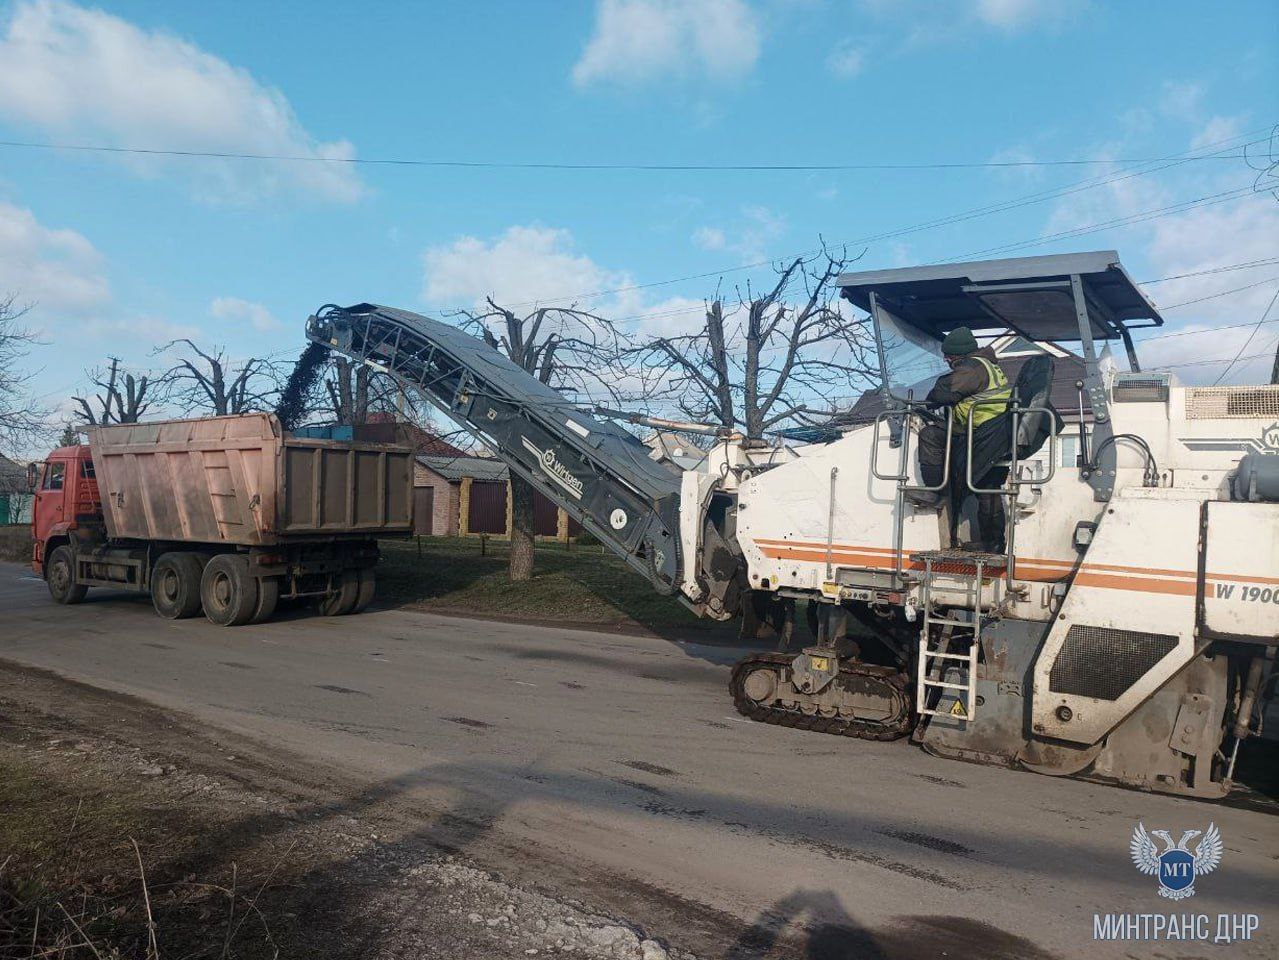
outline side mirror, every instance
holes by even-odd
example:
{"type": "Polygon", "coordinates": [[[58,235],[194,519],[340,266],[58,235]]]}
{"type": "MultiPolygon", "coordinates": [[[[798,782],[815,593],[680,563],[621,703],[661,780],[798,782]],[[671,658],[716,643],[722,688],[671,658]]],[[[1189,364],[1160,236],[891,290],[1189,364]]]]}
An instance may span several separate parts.
{"type": "Polygon", "coordinates": [[[44,463],[36,461],[27,464],[27,485],[28,491],[34,492],[37,488],[41,469],[44,463]]]}

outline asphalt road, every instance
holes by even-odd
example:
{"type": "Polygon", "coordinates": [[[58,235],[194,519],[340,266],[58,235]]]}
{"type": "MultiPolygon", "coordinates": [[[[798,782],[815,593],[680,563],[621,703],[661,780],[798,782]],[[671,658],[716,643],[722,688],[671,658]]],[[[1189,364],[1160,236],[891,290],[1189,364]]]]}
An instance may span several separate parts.
{"type": "Polygon", "coordinates": [[[0,657],[185,712],[210,725],[278,745],[367,785],[358,802],[398,797],[440,812],[454,843],[483,862],[519,859],[518,872],[584,887],[626,881],[669,897],[671,936],[677,936],[681,909],[711,908],[740,919],[743,942],[762,946],[787,923],[818,927],[811,953],[848,956],[1125,957],[1203,955],[1272,957],[1279,951],[1279,819],[1267,813],[933,758],[909,744],[854,741],[752,724],[734,715],[726,693],[728,666],[742,651],[719,646],[388,611],[332,620],[302,613],[258,627],[221,629],[200,620],[165,622],[143,600],[96,591],[78,607],[56,607],[23,567],[0,563],[0,657]],[[1227,849],[1219,871],[1199,880],[1196,898],[1173,905],[1129,862],[1128,841],[1137,821],[1173,833],[1217,822],[1227,849]],[[1261,928],[1250,943],[1227,945],[1094,943],[1094,913],[1261,914],[1261,928]]]}

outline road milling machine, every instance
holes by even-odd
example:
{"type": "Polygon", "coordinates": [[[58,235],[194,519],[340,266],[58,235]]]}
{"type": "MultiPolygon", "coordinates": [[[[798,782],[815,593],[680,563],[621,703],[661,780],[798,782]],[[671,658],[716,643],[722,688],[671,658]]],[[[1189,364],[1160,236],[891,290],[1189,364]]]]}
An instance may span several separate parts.
{"type": "Polygon", "coordinates": [[[697,469],[670,468],[617,422],[585,411],[461,330],[415,314],[370,304],[322,308],[308,321],[308,336],[416,388],[651,582],[701,615],[726,620],[748,609],[778,630],[780,650],[746,657],[733,670],[729,689],[739,712],[758,721],[875,740],[911,736],[931,753],[1210,799],[1230,790],[1240,742],[1258,733],[1265,702],[1273,697],[1275,648],[1279,645],[1279,386],[1186,387],[1167,372],[1142,372],[1132,331],[1161,326],[1162,318],[1109,251],[844,274],[836,283],[875,333],[880,382],[844,422],[765,444],[722,434],[697,469]],[[959,326],[1012,339],[1025,357],[999,428],[981,438],[923,400],[942,366],[939,342],[959,326]],[[963,548],[976,494],[1001,498],[1005,509],[1004,551],[963,548]],[[949,436],[945,490],[924,484],[917,464],[918,432],[932,422],[949,436]],[[797,610],[804,610],[812,643],[798,652],[788,651],[797,610]],[[1111,345],[1125,353],[1129,370],[1119,370],[1111,345]],[[1073,379],[1052,367],[1070,357],[1073,379]]]}

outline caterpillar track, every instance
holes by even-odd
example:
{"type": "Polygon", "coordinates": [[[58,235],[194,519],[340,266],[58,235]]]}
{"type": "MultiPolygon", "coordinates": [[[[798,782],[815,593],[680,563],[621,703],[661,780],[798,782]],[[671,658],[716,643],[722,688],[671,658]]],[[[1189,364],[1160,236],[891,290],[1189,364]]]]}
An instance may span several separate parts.
{"type": "Polygon", "coordinates": [[[898,739],[910,733],[915,722],[905,674],[892,668],[852,662],[840,662],[838,673],[827,690],[815,696],[800,692],[790,683],[791,667],[796,655],[780,653],[760,653],[743,658],[734,667],[730,682],[730,694],[739,713],[755,721],[861,739],[887,741],[898,739]],[[753,699],[747,692],[747,676],[761,671],[771,674],[776,692],[762,700],[753,699]],[[830,701],[840,697],[854,698],[869,709],[842,707],[830,701]],[[864,712],[872,716],[858,716],[864,712]]]}

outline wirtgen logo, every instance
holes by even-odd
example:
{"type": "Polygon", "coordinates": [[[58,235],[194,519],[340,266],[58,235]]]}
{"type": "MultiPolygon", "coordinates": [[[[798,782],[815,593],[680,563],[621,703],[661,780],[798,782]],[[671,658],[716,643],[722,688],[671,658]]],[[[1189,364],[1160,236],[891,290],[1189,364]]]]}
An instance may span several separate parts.
{"type": "Polygon", "coordinates": [[[540,449],[526,437],[520,436],[524,447],[537,458],[539,464],[548,477],[564,489],[577,500],[582,498],[584,486],[582,481],[573,475],[571,471],[558,459],[553,448],[540,449]]]}

